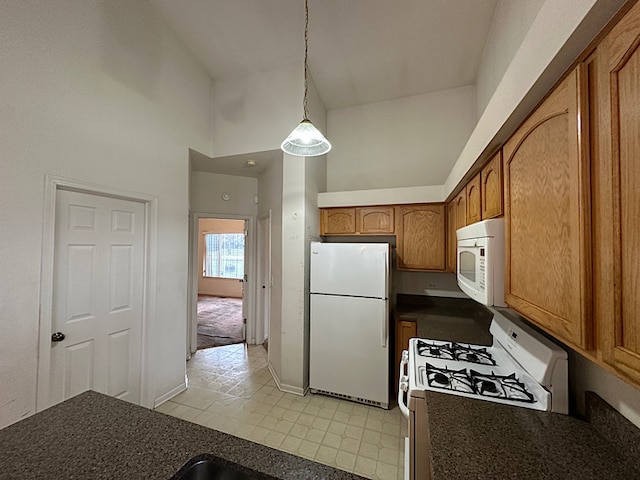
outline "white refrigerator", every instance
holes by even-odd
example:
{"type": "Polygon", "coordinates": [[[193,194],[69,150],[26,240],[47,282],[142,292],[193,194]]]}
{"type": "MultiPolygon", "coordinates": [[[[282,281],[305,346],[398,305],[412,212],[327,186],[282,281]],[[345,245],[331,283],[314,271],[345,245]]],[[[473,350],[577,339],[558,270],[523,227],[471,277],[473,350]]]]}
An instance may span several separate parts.
{"type": "Polygon", "coordinates": [[[311,244],[310,277],[310,350],[309,377],[310,389],[314,392],[327,394],[385,408],[389,407],[389,369],[390,355],[389,332],[389,243],[321,243],[315,242],[311,244]]]}

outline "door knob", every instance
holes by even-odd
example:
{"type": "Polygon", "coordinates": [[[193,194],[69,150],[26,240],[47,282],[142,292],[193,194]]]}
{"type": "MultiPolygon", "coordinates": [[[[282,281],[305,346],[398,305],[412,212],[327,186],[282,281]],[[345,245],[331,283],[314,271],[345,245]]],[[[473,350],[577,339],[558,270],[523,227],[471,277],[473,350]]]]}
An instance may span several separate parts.
{"type": "Polygon", "coordinates": [[[59,342],[65,339],[65,335],[63,333],[59,332],[56,332],[52,334],[51,338],[52,342],[59,342]]]}

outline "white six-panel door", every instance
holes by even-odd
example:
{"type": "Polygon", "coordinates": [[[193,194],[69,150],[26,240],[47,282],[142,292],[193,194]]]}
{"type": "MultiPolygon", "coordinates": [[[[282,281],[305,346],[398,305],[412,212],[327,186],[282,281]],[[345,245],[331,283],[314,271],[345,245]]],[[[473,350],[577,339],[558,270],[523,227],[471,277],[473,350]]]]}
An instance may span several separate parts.
{"type": "Polygon", "coordinates": [[[65,339],[51,342],[50,403],[54,404],[89,389],[135,403],[140,402],[141,342],[143,303],[144,244],[144,205],[137,202],[83,193],[59,190],[56,199],[53,307],[52,332],[62,333],[65,339]]]}

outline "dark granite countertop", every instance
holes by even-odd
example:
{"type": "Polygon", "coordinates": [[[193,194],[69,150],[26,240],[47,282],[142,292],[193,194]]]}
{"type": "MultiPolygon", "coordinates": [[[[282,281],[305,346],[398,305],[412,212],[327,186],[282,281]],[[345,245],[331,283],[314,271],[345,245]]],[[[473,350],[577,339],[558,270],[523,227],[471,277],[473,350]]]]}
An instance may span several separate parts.
{"type": "Polygon", "coordinates": [[[458,478],[473,479],[635,479],[640,478],[639,449],[640,431],[595,395],[589,400],[592,424],[570,416],[528,409],[433,392],[426,392],[428,421],[430,433],[433,480],[458,478]],[[606,431],[615,430],[617,438],[615,443],[601,435],[600,426],[606,431]]]}
{"type": "Polygon", "coordinates": [[[10,426],[0,430],[0,479],[169,479],[189,460],[196,455],[208,453],[278,479],[361,479],[361,477],[258,444],[94,392],[86,392],[10,426]]]}
{"type": "Polygon", "coordinates": [[[394,311],[394,319],[399,320],[411,320],[417,323],[417,337],[435,340],[452,341],[482,345],[491,345],[492,338],[489,332],[489,328],[493,314],[483,306],[473,300],[466,298],[449,298],[402,294],[398,294],[394,311]]]}

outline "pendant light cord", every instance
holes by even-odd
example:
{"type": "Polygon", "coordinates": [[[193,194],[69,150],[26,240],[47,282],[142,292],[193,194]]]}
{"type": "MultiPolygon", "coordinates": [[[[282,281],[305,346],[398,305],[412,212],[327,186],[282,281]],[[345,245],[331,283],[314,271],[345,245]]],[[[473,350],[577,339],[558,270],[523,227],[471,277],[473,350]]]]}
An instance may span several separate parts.
{"type": "Polygon", "coordinates": [[[304,40],[305,44],[304,61],[304,90],[303,105],[304,119],[306,120],[308,117],[307,101],[308,83],[308,65],[307,61],[308,53],[308,25],[309,19],[308,0],[305,0],[305,23],[304,40]]]}

